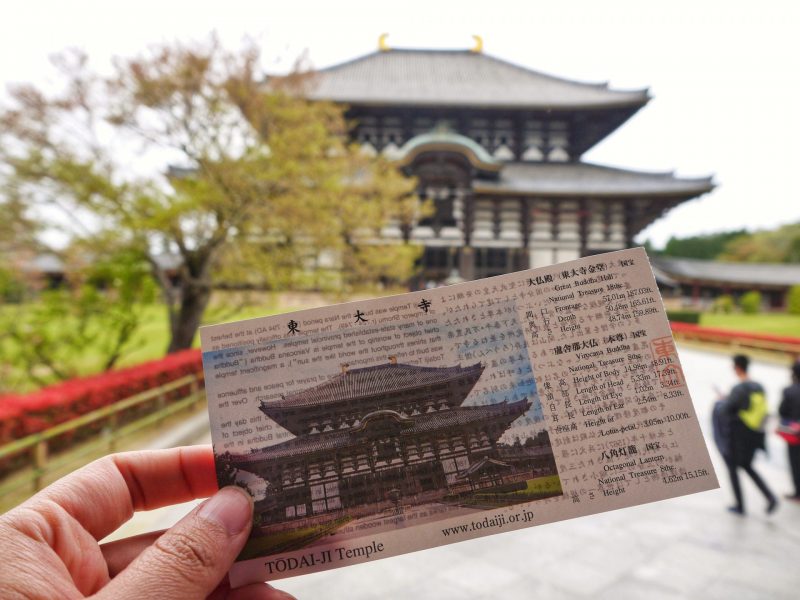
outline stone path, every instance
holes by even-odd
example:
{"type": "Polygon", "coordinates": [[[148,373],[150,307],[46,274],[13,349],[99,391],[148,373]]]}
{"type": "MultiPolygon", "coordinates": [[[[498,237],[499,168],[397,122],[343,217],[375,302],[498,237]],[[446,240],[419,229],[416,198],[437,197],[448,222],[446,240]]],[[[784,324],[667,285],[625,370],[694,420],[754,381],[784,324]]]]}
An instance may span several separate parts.
{"type": "MultiPolygon", "coordinates": [[[[279,581],[274,584],[302,600],[429,599],[527,599],[664,600],[701,597],[705,600],[794,599],[800,597],[800,505],[783,501],[776,514],[768,518],[763,513],[763,500],[747,477],[742,480],[751,515],[743,519],[725,512],[732,499],[724,466],[713,448],[712,453],[722,489],[685,497],[484,538],[346,568],[279,581]]],[[[699,418],[709,439],[709,411],[715,398],[713,386],[728,390],[734,381],[728,356],[681,347],[681,359],[699,418]]],[[[778,495],[790,491],[784,444],[771,435],[768,455],[758,458],[755,466],[778,495]]],[[[780,389],[788,383],[788,368],[756,362],[752,369],[753,377],[765,384],[773,413],[777,407],[780,389]]],[[[188,509],[184,505],[140,516],[124,531],[125,535],[168,526],[188,509]]]]}

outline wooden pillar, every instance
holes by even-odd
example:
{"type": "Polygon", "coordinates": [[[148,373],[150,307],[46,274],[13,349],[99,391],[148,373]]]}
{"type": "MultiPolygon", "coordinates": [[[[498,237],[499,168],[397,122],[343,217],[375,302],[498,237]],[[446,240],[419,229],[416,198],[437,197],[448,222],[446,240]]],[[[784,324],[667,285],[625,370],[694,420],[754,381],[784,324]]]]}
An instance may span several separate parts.
{"type": "Polygon", "coordinates": [[[475,253],[471,245],[471,237],[474,226],[474,209],[475,195],[466,188],[462,199],[463,205],[463,224],[464,244],[459,255],[459,263],[458,268],[460,276],[465,280],[470,281],[475,279],[475,253]]]}
{"type": "Polygon", "coordinates": [[[522,115],[517,115],[513,123],[514,138],[512,146],[516,161],[521,161],[524,153],[524,121],[522,115]]]}
{"type": "MultiPolygon", "coordinates": [[[[550,200],[551,214],[551,234],[553,242],[558,242],[559,238],[560,207],[557,199],[550,200]]],[[[552,259],[555,260],[555,255],[552,259]]]]}
{"type": "Polygon", "coordinates": [[[580,247],[579,252],[581,257],[587,256],[588,242],[588,230],[589,212],[587,198],[581,198],[579,201],[579,227],[580,247]]]}

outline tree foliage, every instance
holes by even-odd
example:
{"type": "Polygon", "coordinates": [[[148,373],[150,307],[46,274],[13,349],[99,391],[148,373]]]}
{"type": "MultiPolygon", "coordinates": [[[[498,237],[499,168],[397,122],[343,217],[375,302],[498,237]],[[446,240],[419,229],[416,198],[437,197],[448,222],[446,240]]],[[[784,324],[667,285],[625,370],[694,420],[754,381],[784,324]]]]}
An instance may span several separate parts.
{"type": "Polygon", "coordinates": [[[19,390],[32,383],[41,386],[57,381],[70,379],[86,372],[111,369],[134,345],[134,334],[142,319],[143,305],[155,300],[156,290],[145,263],[133,252],[99,257],[88,267],[70,274],[70,284],[42,292],[38,300],[22,306],[7,306],[0,310],[0,363],[6,369],[0,389],[19,390]]]}
{"type": "Polygon", "coordinates": [[[800,315],[800,284],[796,284],[790,288],[787,294],[787,313],[794,315],[800,315]]]}
{"type": "Polygon", "coordinates": [[[755,290],[751,290],[743,294],[739,299],[739,305],[743,313],[748,314],[756,314],[760,312],[762,303],[762,296],[760,292],[755,290]]]}
{"type": "Polygon", "coordinates": [[[29,85],[13,89],[14,106],[2,115],[0,153],[5,168],[4,189],[25,206],[60,207],[70,219],[72,236],[131,250],[145,259],[168,307],[171,332],[170,352],[190,346],[217,280],[274,289],[300,284],[321,267],[337,272],[330,284],[345,286],[404,277],[416,258],[415,249],[405,244],[377,246],[378,230],[391,220],[407,225],[419,211],[413,184],[383,159],[366,157],[347,141],[347,127],[341,108],[328,103],[306,101],[305,92],[314,74],[300,72],[265,83],[257,49],[251,45],[236,53],[225,51],[213,38],[203,45],[160,46],[141,58],[117,61],[114,75],[102,78],[90,69],[85,55],[64,54],[58,61],[65,86],[59,93],[49,95],[29,85]],[[164,253],[177,255],[178,260],[165,265],[164,253]]]}
{"type": "Polygon", "coordinates": [[[731,241],[748,234],[745,229],[719,233],[684,237],[671,237],[660,254],[664,256],[710,260],[716,259],[731,241]]]}
{"type": "Polygon", "coordinates": [[[738,262],[767,263],[800,263],[800,223],[795,223],[782,226],[772,230],[759,231],[731,240],[720,255],[720,259],[738,262]]]}

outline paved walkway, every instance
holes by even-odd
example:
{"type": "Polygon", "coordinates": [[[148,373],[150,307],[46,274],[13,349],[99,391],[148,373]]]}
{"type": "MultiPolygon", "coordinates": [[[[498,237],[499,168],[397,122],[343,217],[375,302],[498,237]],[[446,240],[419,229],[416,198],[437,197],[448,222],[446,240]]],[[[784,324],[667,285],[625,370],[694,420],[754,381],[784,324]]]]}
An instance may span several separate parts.
{"type": "MultiPolygon", "coordinates": [[[[748,478],[742,480],[751,515],[741,519],[724,511],[731,501],[726,472],[715,451],[711,451],[723,489],[695,495],[456,544],[361,565],[279,581],[274,584],[303,600],[413,599],[417,600],[482,599],[565,599],[662,600],[699,597],[704,600],[795,599],[800,597],[800,505],[783,502],[775,515],[768,518],[763,514],[762,499],[748,478]]],[[[707,434],[714,384],[727,390],[734,382],[728,356],[682,348],[681,358],[697,411],[707,434]]],[[[779,439],[769,439],[770,456],[757,459],[756,467],[777,494],[789,492],[789,477],[786,468],[785,448],[779,439]]],[[[753,377],[765,385],[774,412],[781,388],[788,383],[788,369],[757,362],[752,369],[753,377]]],[[[125,534],[168,526],[187,509],[181,506],[141,517],[125,534]]]]}

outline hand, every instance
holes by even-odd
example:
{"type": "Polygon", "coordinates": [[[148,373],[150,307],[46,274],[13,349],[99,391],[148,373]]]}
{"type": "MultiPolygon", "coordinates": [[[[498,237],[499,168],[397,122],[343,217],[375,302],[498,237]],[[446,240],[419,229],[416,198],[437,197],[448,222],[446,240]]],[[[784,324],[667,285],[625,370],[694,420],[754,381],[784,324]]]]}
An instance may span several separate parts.
{"type": "Polygon", "coordinates": [[[0,518],[0,599],[81,598],[91,596],[99,600],[142,600],[152,598],[183,600],[208,598],[238,600],[292,600],[291,596],[264,584],[254,584],[231,590],[225,575],[245,543],[251,529],[253,505],[248,493],[236,487],[217,489],[212,450],[208,445],[164,450],[123,453],[104,457],[54,483],[0,518]],[[135,510],[148,510],[212,495],[167,532],[157,532],[102,545],[98,542],[130,518],[135,510]]]}

